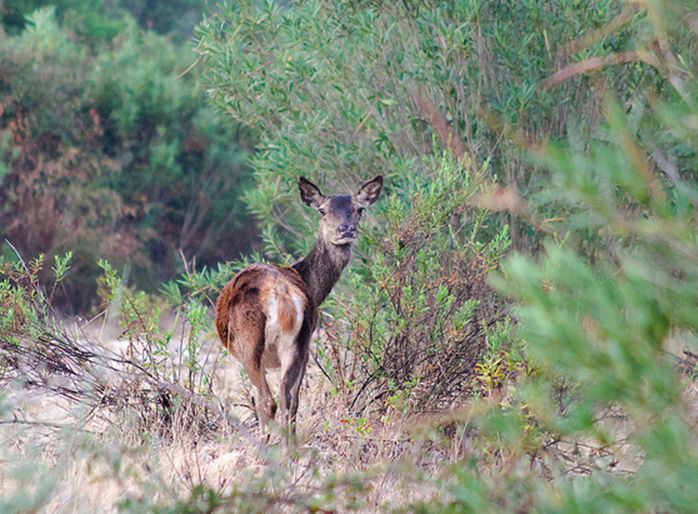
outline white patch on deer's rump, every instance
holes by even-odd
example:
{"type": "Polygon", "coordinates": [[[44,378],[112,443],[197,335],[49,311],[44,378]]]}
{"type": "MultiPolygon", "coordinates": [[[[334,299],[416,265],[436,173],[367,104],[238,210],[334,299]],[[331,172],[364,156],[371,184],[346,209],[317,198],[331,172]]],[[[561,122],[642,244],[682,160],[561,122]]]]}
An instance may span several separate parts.
{"type": "Polygon", "coordinates": [[[279,303],[275,293],[269,295],[266,315],[267,317],[265,327],[265,338],[264,353],[262,359],[265,367],[269,367],[274,368],[279,366],[278,347],[278,340],[281,333],[281,329],[279,323],[278,307],[279,303]]]}
{"type": "Polygon", "coordinates": [[[278,355],[283,374],[288,369],[291,364],[298,357],[297,337],[303,322],[305,303],[305,298],[293,289],[290,294],[290,299],[294,305],[295,311],[293,330],[279,339],[278,350],[278,355]]]}
{"type": "Polygon", "coordinates": [[[302,326],[305,303],[305,299],[301,293],[292,288],[284,288],[284,291],[275,290],[268,296],[267,313],[267,319],[265,327],[265,347],[263,359],[265,367],[276,368],[287,356],[295,354],[296,340],[302,326]],[[294,306],[293,326],[291,330],[286,332],[282,328],[280,322],[281,315],[279,311],[282,303],[279,299],[280,295],[284,295],[294,306]]]}
{"type": "Polygon", "coordinates": [[[294,305],[296,312],[296,322],[294,328],[297,335],[300,330],[304,317],[305,299],[300,295],[296,294],[292,294],[292,301],[294,305]]]}

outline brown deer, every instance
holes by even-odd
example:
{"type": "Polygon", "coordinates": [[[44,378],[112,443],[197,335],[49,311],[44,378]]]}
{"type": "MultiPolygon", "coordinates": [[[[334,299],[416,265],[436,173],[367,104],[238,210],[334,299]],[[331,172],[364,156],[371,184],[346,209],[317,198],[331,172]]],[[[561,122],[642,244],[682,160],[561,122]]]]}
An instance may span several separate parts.
{"type": "Polygon", "coordinates": [[[317,210],[321,217],[317,240],[310,254],[290,267],[260,264],[253,264],[236,274],[234,278],[223,287],[216,306],[216,328],[221,341],[230,353],[242,363],[256,391],[256,410],[263,434],[269,421],[275,418],[276,405],[266,379],[265,369],[281,367],[280,404],[288,438],[294,436],[299,392],[308,359],[310,339],[318,321],[318,308],[330,292],[348,263],[363,210],[377,200],[382,188],[382,175],[361,186],[357,194],[324,196],[316,185],[301,176],[298,185],[303,202],[317,210]]]}

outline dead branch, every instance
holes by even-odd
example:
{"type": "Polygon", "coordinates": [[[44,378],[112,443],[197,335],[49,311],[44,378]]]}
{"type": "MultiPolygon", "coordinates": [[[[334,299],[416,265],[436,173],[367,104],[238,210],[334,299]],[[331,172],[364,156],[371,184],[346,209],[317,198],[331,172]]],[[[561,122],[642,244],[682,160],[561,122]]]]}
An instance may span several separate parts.
{"type": "Polygon", "coordinates": [[[541,84],[542,87],[547,89],[558,85],[578,75],[588,73],[599,70],[610,65],[624,64],[636,62],[642,62],[659,69],[660,65],[652,55],[644,51],[636,50],[603,56],[599,56],[590,58],[567,66],[546,78],[541,84]]]}

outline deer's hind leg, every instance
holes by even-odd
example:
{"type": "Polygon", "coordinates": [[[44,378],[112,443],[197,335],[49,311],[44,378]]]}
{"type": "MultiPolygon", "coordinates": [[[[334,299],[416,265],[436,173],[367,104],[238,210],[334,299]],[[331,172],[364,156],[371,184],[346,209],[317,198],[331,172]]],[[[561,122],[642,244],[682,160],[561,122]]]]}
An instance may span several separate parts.
{"type": "Polygon", "coordinates": [[[309,353],[309,345],[312,332],[309,320],[306,318],[295,340],[295,344],[285,352],[280,355],[281,365],[281,382],[280,401],[283,419],[287,432],[286,441],[295,443],[296,433],[296,421],[300,389],[307,365],[309,353]]]}
{"type": "Polygon", "coordinates": [[[258,309],[241,307],[235,311],[232,316],[233,322],[237,324],[236,337],[236,348],[239,359],[243,365],[256,391],[255,406],[262,433],[265,434],[269,421],[274,419],[277,407],[267,381],[263,361],[265,345],[265,328],[266,317],[258,309]],[[244,318],[244,323],[239,323],[244,318]]]}
{"type": "Polygon", "coordinates": [[[257,390],[255,406],[257,415],[262,433],[265,434],[269,422],[274,419],[277,407],[267,381],[264,368],[258,363],[253,363],[249,365],[245,365],[245,368],[251,381],[257,390]]]}

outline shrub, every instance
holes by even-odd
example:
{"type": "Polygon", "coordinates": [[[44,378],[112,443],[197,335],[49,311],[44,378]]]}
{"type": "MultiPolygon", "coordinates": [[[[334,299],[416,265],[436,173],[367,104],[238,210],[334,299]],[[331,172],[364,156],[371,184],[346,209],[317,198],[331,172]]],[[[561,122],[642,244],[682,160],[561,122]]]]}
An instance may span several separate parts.
{"type": "Polygon", "coordinates": [[[76,35],[92,43],[102,40],[111,40],[123,30],[128,18],[133,17],[143,29],[151,30],[174,37],[180,42],[192,35],[192,28],[199,18],[203,2],[184,0],[123,0],[104,2],[97,0],[5,0],[0,7],[0,20],[5,30],[11,34],[17,34],[26,28],[28,16],[38,9],[49,6],[53,6],[60,22],[68,22],[76,35]]]}
{"type": "MultiPolygon", "coordinates": [[[[671,100],[664,102],[653,96],[645,113],[636,112],[648,105],[641,101],[624,110],[612,100],[605,104],[606,125],[590,140],[530,146],[531,160],[550,170],[552,180],[541,205],[529,204],[530,213],[552,208],[564,215],[540,225],[549,234],[543,252],[534,258],[516,254],[507,259],[493,281],[499,291],[515,300],[514,313],[534,374],[484,418],[465,416],[481,428],[500,458],[509,461],[502,473],[487,478],[473,470],[463,469],[454,489],[456,500],[444,506],[443,511],[530,509],[557,512],[691,512],[698,499],[698,459],[692,377],[681,373],[695,365],[698,325],[696,222],[695,141],[688,127],[696,113],[695,82],[679,80],[694,74],[695,62],[684,60],[679,68],[665,64],[691,40],[687,26],[677,22],[669,33],[664,31],[668,20],[686,16],[685,6],[679,2],[665,4],[662,13],[649,6],[650,30],[664,46],[657,58],[673,88],[662,93],[671,100]]],[[[483,467],[490,463],[486,454],[480,461],[483,467]]]]}
{"type": "Polygon", "coordinates": [[[487,283],[487,276],[507,250],[510,243],[506,225],[499,227],[496,217],[474,206],[484,189],[482,171],[471,170],[446,155],[428,165],[429,171],[403,180],[400,189],[384,199],[379,212],[385,220],[385,235],[376,232],[362,244],[366,257],[350,274],[351,294],[341,295],[333,302],[337,308],[331,309],[332,329],[328,331],[327,361],[331,363],[336,384],[345,392],[352,414],[361,415],[365,409],[382,411],[393,408],[402,413],[443,410],[462,403],[480,390],[476,377],[477,365],[481,360],[510,349],[511,341],[506,341],[501,349],[495,340],[508,323],[501,301],[487,283]]]}
{"type": "MultiPolygon", "coordinates": [[[[609,106],[609,132],[612,142],[594,141],[585,153],[551,146],[536,153],[537,158],[554,172],[556,179],[551,189],[584,223],[583,229],[598,231],[609,246],[593,260],[584,257],[572,238],[565,244],[548,243],[545,253],[535,260],[518,256],[508,259],[497,286],[517,300],[516,316],[527,347],[526,354],[540,374],[524,396],[531,414],[559,439],[592,440],[599,446],[615,448],[615,455],[633,455],[633,464],[619,456],[612,456],[607,469],[631,466],[632,482],[599,473],[562,489],[559,501],[548,496],[544,503],[556,501],[582,509],[690,512],[698,499],[698,455],[695,451],[698,434],[688,425],[686,405],[682,400],[683,378],[677,373],[675,352],[687,349],[689,356],[695,352],[698,327],[696,287],[698,283],[695,234],[696,184],[690,177],[678,175],[671,178],[648,166],[647,148],[634,137],[616,105],[609,106]],[[604,421],[612,410],[620,410],[626,429],[604,421]],[[563,379],[574,387],[556,400],[560,390],[551,386],[563,379]]],[[[679,136],[692,113],[661,106],[657,118],[666,132],[678,135],[676,142],[686,140],[679,136]]]]}

